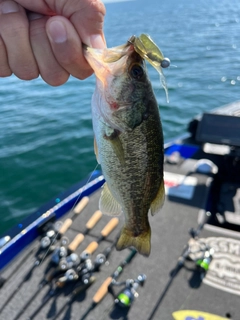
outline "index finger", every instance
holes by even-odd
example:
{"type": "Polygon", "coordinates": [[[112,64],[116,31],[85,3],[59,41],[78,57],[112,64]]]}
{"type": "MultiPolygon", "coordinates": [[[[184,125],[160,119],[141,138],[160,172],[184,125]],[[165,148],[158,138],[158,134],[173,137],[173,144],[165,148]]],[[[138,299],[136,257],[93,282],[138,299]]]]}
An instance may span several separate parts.
{"type": "Polygon", "coordinates": [[[27,17],[25,12],[23,8],[19,5],[13,1],[9,0],[9,1],[0,2],[0,33],[6,49],[8,63],[12,71],[15,75],[21,79],[28,80],[38,77],[39,73],[37,65],[35,59],[33,55],[32,50],[29,39],[29,26],[27,17]],[[17,56],[16,52],[20,52],[22,54],[17,56]]]}
{"type": "Polygon", "coordinates": [[[83,43],[93,47],[100,48],[105,47],[106,43],[104,36],[103,29],[104,15],[105,17],[106,12],[104,4],[99,0],[70,0],[72,1],[64,0],[61,1],[57,0],[40,0],[36,1],[28,0],[15,0],[25,8],[29,10],[47,15],[59,15],[69,19],[73,24],[83,43]]]}
{"type": "Polygon", "coordinates": [[[27,9],[34,12],[39,13],[46,15],[55,15],[56,13],[54,9],[54,1],[50,1],[40,0],[36,1],[28,0],[14,0],[22,6],[26,9],[27,9]],[[50,4],[47,3],[49,2],[50,4]]]}

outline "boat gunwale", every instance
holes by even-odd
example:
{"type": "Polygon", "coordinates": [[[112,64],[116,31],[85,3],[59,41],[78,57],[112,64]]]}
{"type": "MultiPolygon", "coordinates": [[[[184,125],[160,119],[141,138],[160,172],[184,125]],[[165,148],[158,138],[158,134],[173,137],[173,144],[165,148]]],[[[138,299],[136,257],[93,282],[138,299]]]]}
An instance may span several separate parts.
{"type": "Polygon", "coordinates": [[[96,170],[91,175],[91,177],[83,180],[62,194],[62,199],[58,204],[55,200],[60,198],[56,197],[43,206],[38,210],[32,214],[28,218],[24,219],[22,223],[18,224],[18,228],[21,228],[20,232],[16,232],[16,226],[4,234],[3,237],[7,235],[12,238],[0,249],[0,271],[28,245],[30,245],[39,235],[38,229],[39,225],[42,225],[50,220],[56,220],[62,217],[70,210],[84,197],[90,195],[101,187],[105,181],[103,176],[101,172],[96,170]],[[33,220],[31,223],[27,224],[28,220],[33,220]]]}

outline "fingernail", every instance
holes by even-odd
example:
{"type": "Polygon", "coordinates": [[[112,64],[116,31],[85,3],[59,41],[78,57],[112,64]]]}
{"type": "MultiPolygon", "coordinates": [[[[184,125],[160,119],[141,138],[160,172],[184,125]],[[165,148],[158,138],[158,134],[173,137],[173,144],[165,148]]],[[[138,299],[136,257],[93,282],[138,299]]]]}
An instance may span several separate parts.
{"type": "Polygon", "coordinates": [[[5,14],[17,12],[19,11],[19,7],[18,4],[12,1],[5,1],[1,3],[0,9],[1,13],[5,14]]]}
{"type": "Polygon", "coordinates": [[[106,45],[101,35],[91,35],[90,38],[90,43],[93,48],[102,49],[106,47],[106,45]]]}
{"type": "Polygon", "coordinates": [[[51,21],[48,28],[49,35],[53,42],[58,43],[62,43],[66,42],[67,38],[67,33],[65,27],[63,23],[59,21],[51,21]]]}

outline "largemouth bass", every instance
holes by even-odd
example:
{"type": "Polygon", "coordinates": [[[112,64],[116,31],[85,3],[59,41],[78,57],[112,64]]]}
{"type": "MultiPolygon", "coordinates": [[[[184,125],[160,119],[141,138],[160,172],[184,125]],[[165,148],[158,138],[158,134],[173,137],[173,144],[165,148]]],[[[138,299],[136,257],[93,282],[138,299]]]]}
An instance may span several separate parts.
{"type": "Polygon", "coordinates": [[[92,100],[92,115],[95,138],[95,151],[97,159],[101,166],[106,181],[102,191],[99,203],[100,210],[105,214],[114,215],[125,214],[125,223],[116,246],[119,251],[133,245],[141,255],[149,256],[151,248],[151,231],[148,218],[149,212],[153,215],[159,211],[164,201],[163,162],[164,153],[163,146],[163,136],[158,105],[148,76],[144,58],[135,50],[132,39],[125,44],[111,49],[95,49],[85,46],[85,56],[95,73],[96,77],[96,87],[92,100]]]}

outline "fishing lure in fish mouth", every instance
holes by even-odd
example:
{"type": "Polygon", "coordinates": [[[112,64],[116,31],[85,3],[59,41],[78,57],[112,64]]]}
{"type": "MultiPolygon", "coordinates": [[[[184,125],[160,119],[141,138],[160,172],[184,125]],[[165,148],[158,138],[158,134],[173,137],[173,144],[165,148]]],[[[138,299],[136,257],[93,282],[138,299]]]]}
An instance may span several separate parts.
{"type": "Polygon", "coordinates": [[[133,36],[127,41],[132,44],[133,44],[135,50],[141,57],[149,62],[158,72],[160,76],[160,80],[166,94],[167,102],[169,102],[168,94],[168,90],[166,80],[162,70],[162,68],[166,68],[170,66],[170,59],[166,58],[163,54],[159,48],[154,42],[149,35],[145,34],[141,34],[138,38],[137,36],[133,36]]]}

